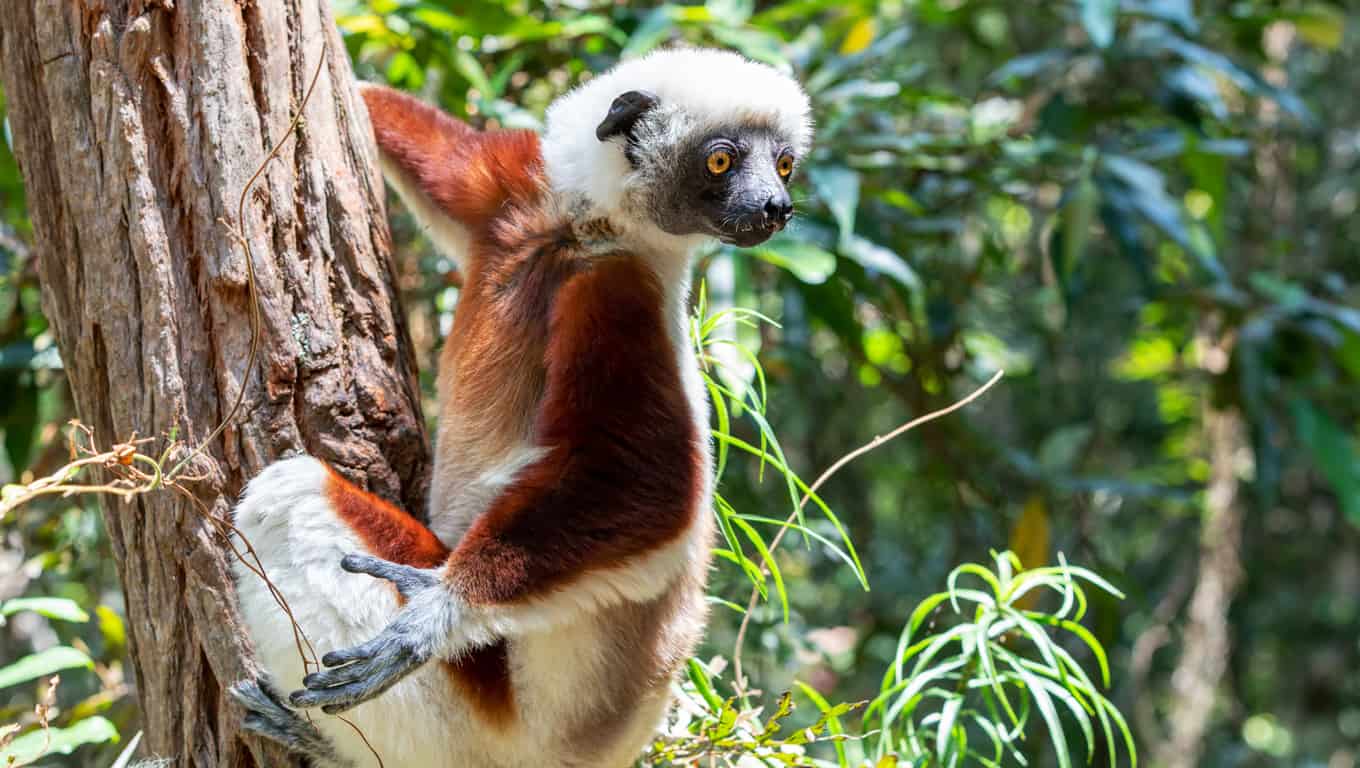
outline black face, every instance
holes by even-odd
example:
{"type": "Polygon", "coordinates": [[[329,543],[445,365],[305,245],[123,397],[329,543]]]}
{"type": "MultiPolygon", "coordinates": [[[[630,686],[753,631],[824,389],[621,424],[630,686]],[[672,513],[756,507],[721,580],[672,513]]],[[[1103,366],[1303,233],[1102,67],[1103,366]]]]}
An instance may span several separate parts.
{"type": "Polygon", "coordinates": [[[785,226],[794,213],[787,187],[797,161],[789,141],[767,125],[736,125],[693,138],[672,137],[675,123],[658,113],[659,98],[648,91],[628,91],[617,96],[595,133],[599,141],[618,141],[632,167],[644,181],[647,204],[659,228],[673,235],[706,234],[745,248],[762,243],[785,226]]]}
{"type": "Polygon", "coordinates": [[[685,222],[691,231],[712,234],[728,243],[747,248],[762,243],[785,226],[793,216],[793,205],[787,188],[796,164],[792,149],[771,130],[748,128],[717,132],[681,148],[677,154],[680,168],[670,207],[673,215],[687,209],[698,219],[685,222]]]}

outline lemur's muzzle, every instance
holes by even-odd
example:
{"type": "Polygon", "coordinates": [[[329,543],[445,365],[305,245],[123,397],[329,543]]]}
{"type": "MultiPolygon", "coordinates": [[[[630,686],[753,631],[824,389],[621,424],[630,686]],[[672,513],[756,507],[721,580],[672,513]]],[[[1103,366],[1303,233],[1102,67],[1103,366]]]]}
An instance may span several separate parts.
{"type": "Polygon", "coordinates": [[[792,217],[794,209],[793,204],[786,190],[782,187],[767,195],[763,203],[747,208],[736,215],[727,219],[721,228],[723,241],[742,247],[750,247],[760,244],[782,229],[792,217]]]}

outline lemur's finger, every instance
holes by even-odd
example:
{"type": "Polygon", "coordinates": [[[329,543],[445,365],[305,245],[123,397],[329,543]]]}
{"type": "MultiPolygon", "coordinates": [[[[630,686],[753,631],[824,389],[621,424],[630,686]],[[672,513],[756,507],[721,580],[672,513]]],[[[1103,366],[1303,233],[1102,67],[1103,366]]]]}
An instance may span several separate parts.
{"type": "Polygon", "coordinates": [[[309,674],[303,678],[303,686],[308,689],[318,690],[358,681],[373,674],[376,659],[367,659],[350,664],[309,674]]]}
{"type": "Polygon", "coordinates": [[[390,580],[394,574],[394,569],[398,567],[397,565],[373,556],[351,553],[342,557],[340,565],[343,570],[353,573],[361,573],[390,580]]]}
{"type": "Polygon", "coordinates": [[[369,555],[349,554],[342,558],[341,563],[342,569],[352,573],[361,573],[390,581],[396,586],[403,596],[410,597],[414,589],[434,585],[438,578],[421,569],[380,559],[369,555]]]}
{"type": "Polygon", "coordinates": [[[394,665],[379,665],[377,674],[372,674],[363,679],[342,685],[320,689],[307,689],[293,693],[290,697],[295,706],[312,707],[321,706],[324,712],[332,714],[346,710],[382,693],[399,681],[411,664],[408,659],[399,659],[394,665]]]}
{"type": "Polygon", "coordinates": [[[290,695],[290,699],[295,706],[308,708],[319,706],[342,706],[347,708],[361,701],[363,696],[372,685],[371,681],[361,681],[331,688],[317,689],[306,689],[294,692],[290,695]]]}
{"type": "Polygon", "coordinates": [[[375,654],[381,645],[377,639],[359,645],[330,652],[324,655],[321,660],[322,665],[326,667],[334,667],[369,658],[375,654]]]}

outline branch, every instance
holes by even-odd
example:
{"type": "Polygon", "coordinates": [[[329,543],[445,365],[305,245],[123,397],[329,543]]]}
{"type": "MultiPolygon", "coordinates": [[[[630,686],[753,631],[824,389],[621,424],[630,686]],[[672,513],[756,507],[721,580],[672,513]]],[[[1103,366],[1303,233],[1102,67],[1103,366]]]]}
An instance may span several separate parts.
{"type": "MultiPolygon", "coordinates": [[[[892,440],[922,425],[950,414],[966,406],[979,398],[995,385],[1004,375],[1004,370],[998,370],[989,380],[973,392],[955,403],[911,420],[884,435],[875,436],[871,441],[847,453],[827,468],[808,489],[796,508],[789,515],[773,539],[768,549],[772,556],[786,534],[813,495],[818,489],[847,464],[892,440]]],[[[734,673],[733,686],[739,696],[745,697],[747,693],[742,665],[742,652],[751,617],[760,597],[760,590],[753,585],[746,609],[737,633],[733,655],[734,673]]],[[[763,561],[759,568],[762,575],[769,574],[768,565],[763,561]]]]}

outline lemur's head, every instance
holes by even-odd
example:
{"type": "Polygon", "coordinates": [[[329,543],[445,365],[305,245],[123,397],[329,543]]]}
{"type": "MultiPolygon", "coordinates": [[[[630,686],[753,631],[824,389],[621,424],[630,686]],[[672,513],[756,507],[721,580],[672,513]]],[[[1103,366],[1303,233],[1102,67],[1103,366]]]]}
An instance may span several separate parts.
{"type": "Polygon", "coordinates": [[[796,81],[772,67],[751,61],[733,52],[676,47],[622,63],[558,99],[548,110],[543,150],[549,180],[558,195],[586,198],[599,211],[626,221],[645,221],[669,235],[708,235],[743,247],[759,244],[783,227],[792,216],[793,206],[787,186],[797,164],[810,146],[812,131],[808,98],[796,81]]]}

